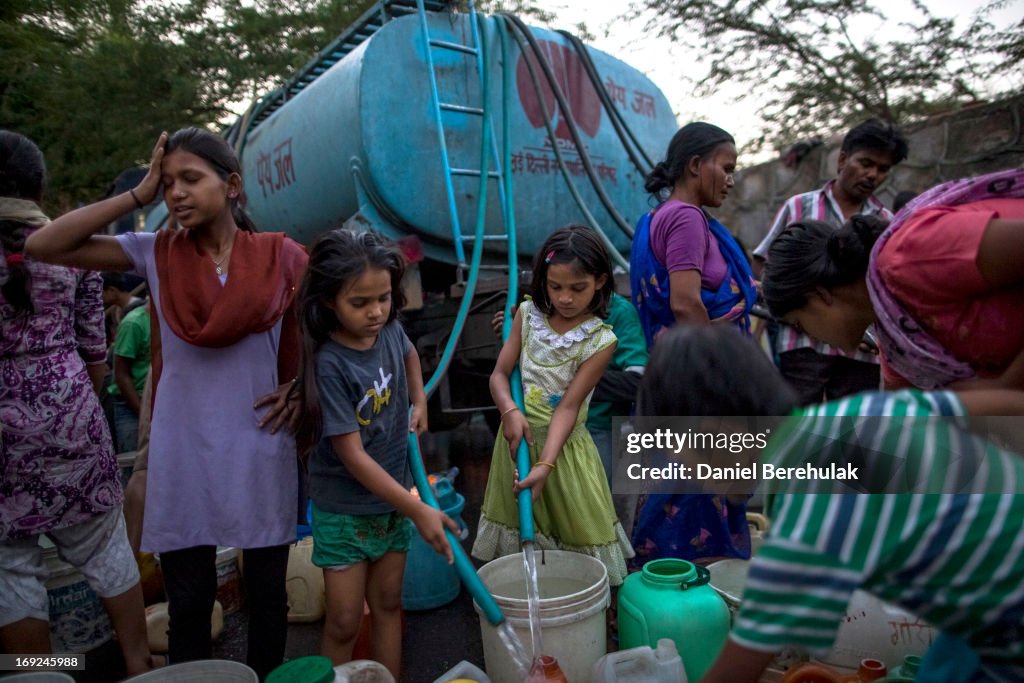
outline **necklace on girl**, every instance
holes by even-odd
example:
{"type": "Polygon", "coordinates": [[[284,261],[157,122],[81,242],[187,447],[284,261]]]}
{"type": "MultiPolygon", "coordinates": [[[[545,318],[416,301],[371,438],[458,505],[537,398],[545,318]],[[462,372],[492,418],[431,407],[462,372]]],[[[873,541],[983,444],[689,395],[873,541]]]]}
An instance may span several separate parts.
{"type": "Polygon", "coordinates": [[[218,276],[223,275],[226,269],[224,265],[230,255],[232,244],[219,259],[220,260],[214,258],[212,254],[210,254],[210,258],[214,263],[215,267],[215,271],[218,276]]]}
{"type": "Polygon", "coordinates": [[[211,254],[211,258],[215,265],[215,271],[218,276],[223,274],[223,270],[222,265],[227,258],[228,254],[224,254],[219,261],[215,259],[214,260],[211,254]]]}

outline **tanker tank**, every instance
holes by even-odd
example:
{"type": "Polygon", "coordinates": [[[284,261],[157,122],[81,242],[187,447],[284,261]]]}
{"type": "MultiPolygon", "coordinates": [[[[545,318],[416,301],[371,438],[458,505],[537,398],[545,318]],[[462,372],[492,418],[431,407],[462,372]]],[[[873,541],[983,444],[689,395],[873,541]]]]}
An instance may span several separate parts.
{"type": "MultiPolygon", "coordinates": [[[[396,240],[416,234],[428,259],[453,264],[457,261],[420,17],[412,14],[392,19],[246,133],[238,136],[249,212],[262,230],[281,231],[308,245],[320,232],[346,224],[371,227],[396,240]]],[[[619,251],[628,255],[630,239],[602,203],[587,174],[566,122],[534,56],[529,57],[539,80],[540,98],[521,47],[509,36],[508,47],[511,88],[507,92],[515,218],[520,256],[528,259],[553,229],[569,223],[587,223],[563,178],[553,148],[556,144],[583,202],[619,251]],[[546,109],[556,135],[553,143],[543,120],[546,109]]],[[[631,225],[652,205],[643,187],[643,170],[629,158],[579,54],[559,32],[530,28],[566,99],[594,172],[618,213],[631,225]]],[[[650,160],[658,159],[678,126],[666,98],[645,75],[608,54],[587,47],[602,87],[650,160]]],[[[473,56],[431,47],[440,100],[470,108],[482,106],[480,76],[473,56]]],[[[441,113],[451,167],[479,170],[482,116],[449,109],[441,113]]],[[[484,20],[479,38],[485,42],[490,89],[488,108],[494,129],[495,150],[502,150],[502,55],[497,16],[484,20]]],[[[432,39],[473,45],[469,15],[440,12],[427,14],[432,39]]],[[[468,174],[452,176],[462,234],[471,235],[476,222],[479,177],[468,174]]],[[[497,180],[489,181],[485,232],[496,236],[505,232],[497,180]]],[[[486,242],[485,258],[494,264],[504,262],[506,245],[499,239],[486,242]]],[[[159,210],[147,222],[148,229],[156,228],[159,210]]],[[[496,156],[491,155],[490,172],[498,169],[496,156]]]]}

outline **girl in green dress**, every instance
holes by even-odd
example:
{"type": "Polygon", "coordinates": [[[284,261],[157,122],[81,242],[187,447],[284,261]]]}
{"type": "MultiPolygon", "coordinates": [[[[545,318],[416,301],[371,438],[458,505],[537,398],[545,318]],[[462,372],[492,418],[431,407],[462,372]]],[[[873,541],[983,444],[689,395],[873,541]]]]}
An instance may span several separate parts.
{"type": "Polygon", "coordinates": [[[615,514],[611,494],[595,444],[585,426],[590,397],[614,352],[616,339],[609,325],[602,322],[613,290],[611,261],[595,232],[581,226],[569,226],[552,233],[534,259],[532,287],[533,298],[527,297],[515,315],[511,334],[502,349],[489,382],[493,399],[501,414],[502,432],[496,439],[478,532],[471,554],[484,561],[521,551],[515,495],[524,488],[531,488],[536,528],[535,544],[537,548],[570,550],[594,556],[606,565],[611,586],[620,585],[626,574],[626,561],[634,552],[615,514]],[[526,414],[520,413],[511,396],[509,376],[518,362],[522,376],[526,414]],[[514,466],[513,455],[524,437],[530,447],[532,467],[521,479],[514,466]]]}

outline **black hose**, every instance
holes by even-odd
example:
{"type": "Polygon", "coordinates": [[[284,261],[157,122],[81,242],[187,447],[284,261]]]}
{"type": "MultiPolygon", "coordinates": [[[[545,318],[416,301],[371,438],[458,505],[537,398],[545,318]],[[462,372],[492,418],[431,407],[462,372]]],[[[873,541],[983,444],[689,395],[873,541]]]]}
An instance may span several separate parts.
{"type": "Polygon", "coordinates": [[[639,172],[645,176],[649,174],[654,165],[613,102],[602,82],[587,48],[577,36],[565,30],[558,30],[559,34],[566,38],[576,51],[602,103],[606,110],[618,136],[631,160],[639,172]],[[637,151],[643,158],[642,162],[637,156],[637,151]]]}
{"type": "MultiPolygon", "coordinates": [[[[537,100],[545,127],[552,145],[556,160],[565,180],[567,188],[572,195],[585,219],[598,235],[616,263],[628,270],[628,263],[610,240],[596,219],[585,205],[581,196],[573,183],[569,172],[560,151],[550,115],[547,109],[536,71],[532,62],[528,59],[524,59],[524,63],[527,69],[537,100]]],[[[509,26],[509,33],[523,54],[527,53],[527,48],[517,31],[513,30],[511,22],[507,22],[509,26]]]]}
{"type": "Polygon", "coordinates": [[[609,214],[626,235],[632,238],[634,229],[618,211],[605,191],[596,174],[575,123],[570,109],[552,71],[547,59],[541,51],[539,45],[529,29],[518,17],[507,13],[498,13],[523,34],[543,72],[551,90],[555,97],[563,114],[565,122],[575,145],[584,169],[602,204],[609,214]]]}

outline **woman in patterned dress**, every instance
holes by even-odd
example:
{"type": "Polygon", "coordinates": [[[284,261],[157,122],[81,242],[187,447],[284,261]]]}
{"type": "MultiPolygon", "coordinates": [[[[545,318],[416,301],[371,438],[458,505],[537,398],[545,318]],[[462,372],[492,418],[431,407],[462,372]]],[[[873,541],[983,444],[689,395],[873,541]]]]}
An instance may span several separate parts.
{"type": "Polygon", "coordinates": [[[54,543],[61,558],[79,569],[102,600],[118,636],[129,675],[151,669],[138,569],[129,546],[121,511],[122,489],[110,434],[97,394],[106,369],[101,276],[84,270],[40,263],[24,255],[25,238],[50,221],[39,208],[45,182],[45,165],[40,150],[27,137],[8,131],[0,131],[0,650],[28,655],[51,652],[46,584],[48,572],[38,540],[44,534],[54,543]]]}

